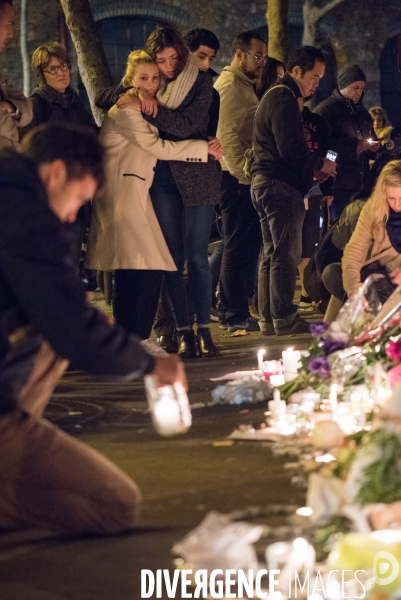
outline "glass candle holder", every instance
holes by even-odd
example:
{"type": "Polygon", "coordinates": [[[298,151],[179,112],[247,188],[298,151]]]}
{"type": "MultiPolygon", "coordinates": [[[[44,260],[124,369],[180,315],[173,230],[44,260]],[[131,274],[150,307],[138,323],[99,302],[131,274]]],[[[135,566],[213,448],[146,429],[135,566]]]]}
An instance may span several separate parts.
{"type": "Polygon", "coordinates": [[[187,432],[192,422],[192,417],[187,395],[181,384],[177,383],[170,385],[158,387],[156,378],[152,376],[145,376],[145,388],[154,427],[159,434],[165,437],[169,437],[181,433],[187,432]]]}

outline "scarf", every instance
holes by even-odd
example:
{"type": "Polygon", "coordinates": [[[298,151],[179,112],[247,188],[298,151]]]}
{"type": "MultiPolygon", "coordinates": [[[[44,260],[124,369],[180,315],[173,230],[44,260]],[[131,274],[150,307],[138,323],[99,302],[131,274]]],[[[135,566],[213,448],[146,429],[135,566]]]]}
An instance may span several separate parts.
{"type": "Polygon", "coordinates": [[[390,208],[389,212],[389,216],[386,225],[386,229],[391,243],[395,250],[401,255],[401,214],[394,211],[390,208]]]}
{"type": "Polygon", "coordinates": [[[157,100],[160,105],[173,110],[179,107],[193,86],[199,74],[199,70],[196,59],[190,54],[189,55],[186,64],[180,74],[173,80],[159,89],[157,96],[157,100]]]}
{"type": "Polygon", "coordinates": [[[69,86],[66,89],[64,93],[59,92],[52,87],[44,83],[40,83],[39,86],[32,92],[39,95],[47,101],[51,103],[55,103],[59,104],[63,108],[67,108],[73,104],[76,99],[77,94],[73,88],[69,86]]]}

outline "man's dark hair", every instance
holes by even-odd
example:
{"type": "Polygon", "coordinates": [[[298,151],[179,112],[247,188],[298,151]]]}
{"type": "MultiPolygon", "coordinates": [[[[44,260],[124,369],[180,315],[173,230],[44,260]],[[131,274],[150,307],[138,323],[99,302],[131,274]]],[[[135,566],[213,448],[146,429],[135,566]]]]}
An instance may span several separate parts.
{"type": "Polygon", "coordinates": [[[13,0],[0,0],[0,14],[6,6],[13,6],[13,0]]]}
{"type": "Polygon", "coordinates": [[[57,160],[62,160],[66,166],[68,180],[82,179],[88,175],[92,175],[100,187],[104,182],[105,178],[103,161],[104,149],[91,128],[65,123],[45,123],[31,130],[23,139],[21,145],[23,154],[30,158],[37,166],[57,160]]]}
{"type": "Polygon", "coordinates": [[[256,39],[266,44],[266,42],[261,35],[257,32],[252,30],[253,31],[248,31],[241,33],[233,40],[231,48],[231,58],[234,58],[237,50],[239,49],[244,51],[248,51],[251,45],[253,39],[256,39]]]}
{"type": "Polygon", "coordinates": [[[287,64],[287,70],[291,73],[293,69],[298,65],[301,69],[301,73],[302,75],[307,71],[313,70],[316,61],[324,63],[326,62],[323,53],[318,48],[311,46],[302,46],[296,50],[291,54],[287,64]]]}
{"type": "Polygon", "coordinates": [[[212,49],[217,53],[220,47],[220,43],[216,35],[211,31],[207,29],[201,28],[195,28],[187,31],[183,36],[183,38],[188,47],[191,52],[195,52],[202,45],[212,49]]]}

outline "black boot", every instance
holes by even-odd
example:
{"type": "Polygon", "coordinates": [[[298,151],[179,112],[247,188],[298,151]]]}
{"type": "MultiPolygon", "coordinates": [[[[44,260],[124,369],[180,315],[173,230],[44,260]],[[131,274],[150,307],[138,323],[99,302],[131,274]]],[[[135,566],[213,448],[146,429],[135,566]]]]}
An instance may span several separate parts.
{"type": "Polygon", "coordinates": [[[178,346],[176,342],[173,338],[173,336],[165,334],[157,338],[157,345],[168,353],[171,354],[177,354],[178,350],[178,346]]]}
{"type": "Polygon", "coordinates": [[[196,339],[193,330],[177,330],[178,344],[178,354],[182,359],[189,358],[196,358],[196,339]]]}
{"type": "Polygon", "coordinates": [[[201,356],[206,357],[214,357],[219,356],[220,352],[214,344],[211,335],[210,328],[206,327],[198,327],[197,332],[199,351],[201,356]]]}

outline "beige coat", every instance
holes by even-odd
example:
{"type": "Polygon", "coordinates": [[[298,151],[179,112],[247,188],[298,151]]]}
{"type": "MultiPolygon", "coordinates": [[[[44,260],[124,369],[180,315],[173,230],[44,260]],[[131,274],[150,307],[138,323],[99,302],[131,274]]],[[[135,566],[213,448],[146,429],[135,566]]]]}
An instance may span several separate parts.
{"type": "Polygon", "coordinates": [[[252,135],[254,118],[259,102],[255,92],[253,82],[241,70],[228,65],[223,70],[214,85],[220,96],[220,109],[217,136],[221,143],[224,151],[224,156],[221,162],[222,169],[228,171],[243,184],[249,185],[250,181],[246,177],[243,169],[245,162],[244,152],[252,147],[252,135]]]}
{"type": "Polygon", "coordinates": [[[101,128],[100,138],[106,149],[106,185],[95,197],[93,203],[86,264],[91,269],[110,271],[117,269],[163,270],[174,271],[176,268],[167,246],[155,214],[149,194],[154,175],[154,168],[158,159],[163,160],[208,162],[208,149],[207,142],[203,140],[189,140],[177,142],[162,140],[158,135],[158,130],[143,119],[141,112],[133,108],[122,109],[112,106],[101,128]]]}
{"type": "Polygon", "coordinates": [[[361,279],[360,272],[362,267],[376,261],[380,261],[380,264],[385,265],[389,272],[401,266],[401,256],[393,247],[388,236],[384,222],[374,226],[375,221],[372,207],[372,203],[368,201],[362,210],[358,220],[356,228],[349,242],[345,247],[342,261],[343,279],[343,283],[345,291],[350,294],[357,290],[361,284],[361,279]],[[371,250],[370,258],[366,260],[369,250],[371,250]]]}
{"type": "Polygon", "coordinates": [[[0,107],[0,149],[11,148],[17,148],[19,144],[19,127],[23,127],[27,125],[31,122],[33,114],[32,105],[32,101],[26,98],[22,93],[15,89],[5,81],[0,72],[0,101],[10,101],[16,108],[16,112],[11,115],[7,111],[0,107]]]}

